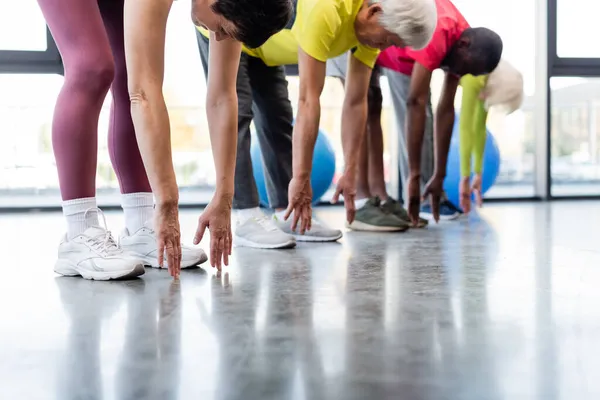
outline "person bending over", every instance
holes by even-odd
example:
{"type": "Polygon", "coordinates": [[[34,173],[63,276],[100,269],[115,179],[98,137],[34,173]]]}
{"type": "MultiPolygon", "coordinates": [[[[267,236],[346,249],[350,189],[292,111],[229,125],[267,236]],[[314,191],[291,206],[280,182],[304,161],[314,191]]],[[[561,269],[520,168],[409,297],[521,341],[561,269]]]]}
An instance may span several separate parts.
{"type": "Polygon", "coordinates": [[[469,74],[462,77],[460,83],[462,90],[462,97],[459,126],[460,162],[461,179],[460,184],[460,206],[465,213],[469,213],[471,208],[471,196],[474,195],[477,205],[482,206],[482,182],[483,160],[486,138],[486,123],[488,112],[491,107],[497,107],[507,116],[521,107],[524,95],[522,74],[506,60],[502,59],[498,65],[489,75],[475,76],[469,74]],[[471,181],[471,167],[473,161],[473,177],[471,181]]]}
{"type": "MultiPolygon", "coordinates": [[[[137,276],[144,273],[143,263],[155,267],[167,265],[172,275],[177,276],[181,265],[187,267],[207,260],[201,249],[181,247],[178,214],[178,192],[171,156],[169,120],[162,92],[165,31],[172,0],[37,0],[60,52],[65,68],[64,83],[56,101],[52,127],[52,135],[67,231],[59,247],[55,270],[58,274],[103,280],[137,276]],[[126,228],[119,245],[99,219],[102,215],[95,198],[95,181],[97,162],[97,130],[100,111],[109,88],[113,95],[109,131],[109,152],[121,189],[126,228]]],[[[218,40],[213,43],[213,74],[209,77],[208,118],[218,177],[216,194],[202,217],[196,244],[205,226],[211,230],[211,265],[220,267],[222,257],[226,262],[229,251],[229,210],[233,187],[232,165],[235,161],[236,125],[237,106],[235,80],[242,41],[256,47],[285,26],[292,13],[291,0],[192,0],[192,17],[198,23],[204,23],[218,40]]]]}
{"type": "MultiPolygon", "coordinates": [[[[435,7],[432,0],[379,1],[347,0],[297,0],[295,17],[284,30],[270,38],[264,45],[255,50],[245,49],[240,64],[237,89],[240,100],[238,150],[235,180],[234,207],[238,209],[240,218],[236,231],[237,243],[253,247],[276,248],[294,246],[295,240],[318,241],[338,240],[342,232],[312,222],[312,195],[310,179],[313,151],[318,131],[321,110],[319,100],[325,81],[326,61],[352,49],[354,56],[350,58],[342,118],[342,137],[345,162],[344,173],[338,185],[335,197],[344,196],[349,224],[354,218],[355,179],[358,151],[366,123],[367,95],[371,73],[379,50],[391,45],[423,47],[431,37],[435,24],[435,7]],[[250,154],[250,123],[254,117],[264,162],[270,206],[277,211],[269,221],[258,209],[259,201],[253,176],[250,154]],[[285,76],[282,65],[298,63],[300,84],[298,111],[294,126],[285,76]]],[[[207,57],[210,42],[205,32],[199,28],[198,41],[203,60],[207,57]]]]}
{"type": "MultiPolygon", "coordinates": [[[[385,181],[383,159],[383,132],[381,124],[382,104],[383,100],[380,83],[381,67],[375,64],[369,85],[367,122],[365,134],[358,161],[357,177],[356,210],[355,220],[349,226],[352,230],[373,231],[405,231],[411,226],[407,211],[402,206],[402,201],[396,200],[388,194],[385,181]]],[[[327,75],[339,78],[345,85],[345,79],[349,52],[327,61],[327,75]]],[[[420,217],[420,226],[427,226],[427,220],[420,217]]]]}
{"type": "Polygon", "coordinates": [[[454,121],[454,98],[460,77],[469,73],[477,76],[491,72],[499,62],[503,48],[502,41],[496,33],[486,28],[472,28],[456,7],[448,0],[435,0],[438,14],[437,26],[431,42],[423,50],[393,47],[386,50],[379,56],[378,63],[383,67],[389,83],[397,118],[399,133],[398,138],[402,180],[402,185],[405,191],[404,200],[408,201],[409,215],[414,226],[419,225],[419,212],[439,220],[441,210],[443,218],[450,219],[458,216],[459,210],[446,199],[442,186],[445,173],[447,151],[454,121]],[[430,85],[432,72],[439,68],[445,71],[445,76],[441,96],[437,107],[434,124],[430,96],[430,85]],[[431,195],[421,210],[420,204],[422,187],[424,196],[431,195]],[[434,126],[436,134],[434,158],[434,126]]]}

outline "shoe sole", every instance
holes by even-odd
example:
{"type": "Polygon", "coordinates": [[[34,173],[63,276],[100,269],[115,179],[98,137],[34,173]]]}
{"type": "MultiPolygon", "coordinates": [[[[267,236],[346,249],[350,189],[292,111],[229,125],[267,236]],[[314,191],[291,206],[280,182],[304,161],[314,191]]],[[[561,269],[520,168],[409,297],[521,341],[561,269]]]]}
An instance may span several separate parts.
{"type": "Polygon", "coordinates": [[[355,221],[350,224],[346,223],[346,227],[352,230],[356,231],[379,232],[403,232],[409,229],[408,225],[405,227],[377,226],[357,221],[355,221]]]}
{"type": "MultiPolygon", "coordinates": [[[[460,213],[457,213],[450,216],[444,215],[440,215],[440,220],[448,221],[450,220],[454,220],[460,217],[460,213]]],[[[429,213],[422,212],[420,215],[422,218],[429,219],[433,219],[433,214],[429,213]]]]}
{"type": "Polygon", "coordinates": [[[144,274],[145,270],[142,263],[136,264],[134,268],[117,272],[113,272],[108,276],[106,272],[98,271],[80,270],[77,266],[66,260],[58,260],[55,265],[54,272],[60,275],[71,277],[80,276],[84,279],[101,281],[116,280],[123,280],[136,278],[144,274]]]}
{"type": "Polygon", "coordinates": [[[296,240],[300,242],[331,242],[339,240],[344,235],[341,233],[335,236],[326,237],[299,235],[293,235],[296,240]]]}
{"type": "MultiPolygon", "coordinates": [[[[134,254],[134,257],[140,259],[145,266],[153,268],[161,269],[168,269],[168,264],[165,260],[162,268],[158,264],[156,257],[146,256],[142,256],[138,254],[134,254]]],[[[204,255],[195,261],[190,261],[184,262],[182,261],[181,265],[181,269],[185,269],[195,267],[207,261],[208,259],[207,254],[202,254],[204,255]]]]}
{"type": "Polygon", "coordinates": [[[249,240],[238,236],[234,236],[234,245],[237,247],[245,247],[261,249],[285,249],[294,248],[296,245],[296,240],[294,239],[285,242],[274,244],[267,244],[255,242],[249,240]]]}

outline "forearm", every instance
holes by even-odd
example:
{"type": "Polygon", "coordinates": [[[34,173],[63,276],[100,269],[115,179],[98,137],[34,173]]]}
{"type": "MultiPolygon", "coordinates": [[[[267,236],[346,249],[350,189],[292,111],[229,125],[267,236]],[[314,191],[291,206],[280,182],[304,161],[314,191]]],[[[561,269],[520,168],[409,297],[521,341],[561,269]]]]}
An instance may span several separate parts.
{"type": "Polygon", "coordinates": [[[451,139],[455,116],[453,108],[448,108],[437,111],[436,115],[435,132],[435,170],[434,175],[441,177],[446,177],[446,172],[447,158],[451,139]]]}
{"type": "Polygon", "coordinates": [[[473,149],[473,133],[468,120],[465,113],[461,113],[459,131],[460,162],[461,178],[470,177],[471,173],[471,157],[473,149]]]}
{"type": "Polygon", "coordinates": [[[342,111],[342,122],[341,126],[342,132],[342,145],[344,157],[344,164],[345,171],[349,172],[356,171],[360,150],[365,138],[368,107],[367,99],[365,97],[364,101],[360,101],[355,103],[345,102],[342,111]]]}
{"type": "Polygon", "coordinates": [[[166,25],[171,5],[173,0],[137,1],[127,0],[124,5],[124,41],[128,80],[128,87],[131,100],[131,112],[139,148],[154,195],[159,204],[178,202],[178,190],[172,161],[169,118],[162,90],[164,75],[164,57],[166,25]],[[151,31],[144,28],[148,26],[152,26],[151,31]]]}
{"type": "Polygon", "coordinates": [[[410,175],[411,178],[419,178],[421,174],[421,158],[425,125],[426,117],[426,109],[425,104],[414,102],[409,102],[407,108],[406,137],[408,149],[408,156],[410,175]]]}
{"type": "Polygon", "coordinates": [[[216,174],[216,196],[232,197],[234,192],[234,177],[236,161],[238,108],[237,95],[234,93],[216,96],[209,93],[207,97],[211,100],[207,104],[207,114],[208,124],[216,174]]]}
{"type": "Polygon", "coordinates": [[[296,121],[294,126],[293,141],[293,176],[300,178],[309,178],[311,173],[314,148],[318,134],[320,117],[320,102],[318,97],[314,97],[307,99],[301,99],[299,103],[296,121]]]}
{"type": "Polygon", "coordinates": [[[136,136],[143,162],[156,200],[158,204],[171,203],[178,203],[179,195],[172,159],[169,116],[162,92],[162,88],[158,85],[140,85],[139,89],[131,91],[131,113],[135,128],[136,136]]]}
{"type": "Polygon", "coordinates": [[[475,127],[475,130],[473,140],[473,150],[474,166],[473,166],[475,174],[481,174],[483,167],[483,160],[487,135],[486,128],[487,113],[482,106],[479,112],[480,114],[478,123],[475,127]]]}

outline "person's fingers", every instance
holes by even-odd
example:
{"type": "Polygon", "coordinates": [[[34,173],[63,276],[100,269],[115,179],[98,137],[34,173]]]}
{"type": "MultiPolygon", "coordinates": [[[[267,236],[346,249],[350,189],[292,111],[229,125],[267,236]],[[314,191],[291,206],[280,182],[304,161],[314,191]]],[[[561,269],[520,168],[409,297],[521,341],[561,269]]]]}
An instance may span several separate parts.
{"type": "Polygon", "coordinates": [[[208,224],[204,219],[200,218],[198,226],[196,232],[194,236],[194,242],[193,240],[194,245],[198,245],[201,241],[204,235],[205,231],[208,226],[208,224]]]}
{"type": "Polygon", "coordinates": [[[436,194],[432,194],[431,196],[430,194],[430,204],[431,202],[433,216],[436,223],[439,222],[440,210],[440,196],[436,194]]]}
{"type": "Polygon", "coordinates": [[[414,196],[409,198],[409,216],[413,227],[417,227],[418,226],[419,218],[420,200],[418,196],[414,196]]]}
{"type": "Polygon", "coordinates": [[[347,221],[350,225],[352,223],[354,219],[355,211],[354,201],[348,201],[350,202],[345,202],[346,213],[347,221]]]}
{"type": "Polygon", "coordinates": [[[483,203],[483,201],[481,192],[482,191],[478,188],[474,190],[474,191],[476,203],[478,207],[482,207],[483,203]]]}
{"type": "Polygon", "coordinates": [[[158,258],[158,262],[159,268],[162,268],[164,264],[165,243],[163,238],[162,235],[159,235],[157,243],[158,258]]]}
{"type": "Polygon", "coordinates": [[[222,270],[224,255],[225,257],[225,239],[226,238],[222,237],[219,239],[218,254],[218,270],[222,270]]]}
{"type": "Polygon", "coordinates": [[[172,277],[175,277],[177,255],[175,253],[175,249],[171,238],[169,240],[166,247],[167,253],[167,259],[169,272],[172,277]]]}
{"type": "Polygon", "coordinates": [[[229,264],[229,246],[230,248],[229,241],[229,236],[226,232],[224,239],[223,259],[223,262],[225,266],[228,266],[229,264]]]}
{"type": "Polygon", "coordinates": [[[301,212],[301,207],[297,205],[294,208],[292,222],[292,231],[294,231],[295,232],[298,227],[298,223],[302,215],[301,212]]]}
{"type": "Polygon", "coordinates": [[[310,215],[311,213],[310,205],[305,204],[303,208],[303,212],[302,225],[301,234],[305,234],[305,233],[308,229],[311,217],[310,215]]]}
{"type": "Polygon", "coordinates": [[[312,204],[309,202],[308,201],[307,208],[308,215],[307,224],[307,231],[310,231],[312,227],[312,204]]]}
{"type": "Polygon", "coordinates": [[[339,200],[339,198],[342,193],[342,186],[338,183],[336,190],[332,198],[331,203],[334,204],[338,202],[339,200]]]}
{"type": "Polygon", "coordinates": [[[286,222],[294,210],[294,202],[290,201],[290,204],[288,204],[288,208],[285,211],[285,215],[283,216],[283,220],[286,222]]]}
{"type": "Polygon", "coordinates": [[[177,252],[178,256],[177,263],[177,277],[179,277],[181,271],[182,255],[182,248],[180,238],[178,237],[179,240],[176,243],[177,252]]]}
{"type": "Polygon", "coordinates": [[[228,230],[228,241],[229,245],[228,250],[228,255],[231,255],[232,253],[232,242],[233,242],[232,238],[232,234],[231,227],[229,227],[228,230]]]}
{"type": "Polygon", "coordinates": [[[210,250],[210,263],[213,268],[216,267],[216,263],[218,250],[218,239],[211,231],[210,250]]]}

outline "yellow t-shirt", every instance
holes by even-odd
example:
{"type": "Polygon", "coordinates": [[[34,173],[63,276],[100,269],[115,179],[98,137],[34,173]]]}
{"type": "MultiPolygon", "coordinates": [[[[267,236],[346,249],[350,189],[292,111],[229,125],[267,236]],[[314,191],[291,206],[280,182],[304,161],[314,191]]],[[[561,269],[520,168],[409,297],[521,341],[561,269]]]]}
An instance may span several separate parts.
{"type": "MultiPolygon", "coordinates": [[[[248,55],[259,58],[268,66],[291,65],[298,63],[298,47],[317,60],[325,62],[329,59],[334,58],[352,49],[355,57],[370,68],[374,67],[379,50],[360,44],[355,34],[354,23],[357,15],[363,3],[363,0],[297,0],[297,8],[293,19],[285,29],[275,34],[262,46],[256,49],[249,49],[243,46],[243,51],[248,55]]],[[[200,27],[196,27],[204,36],[208,37],[208,31],[200,27]]]]}

